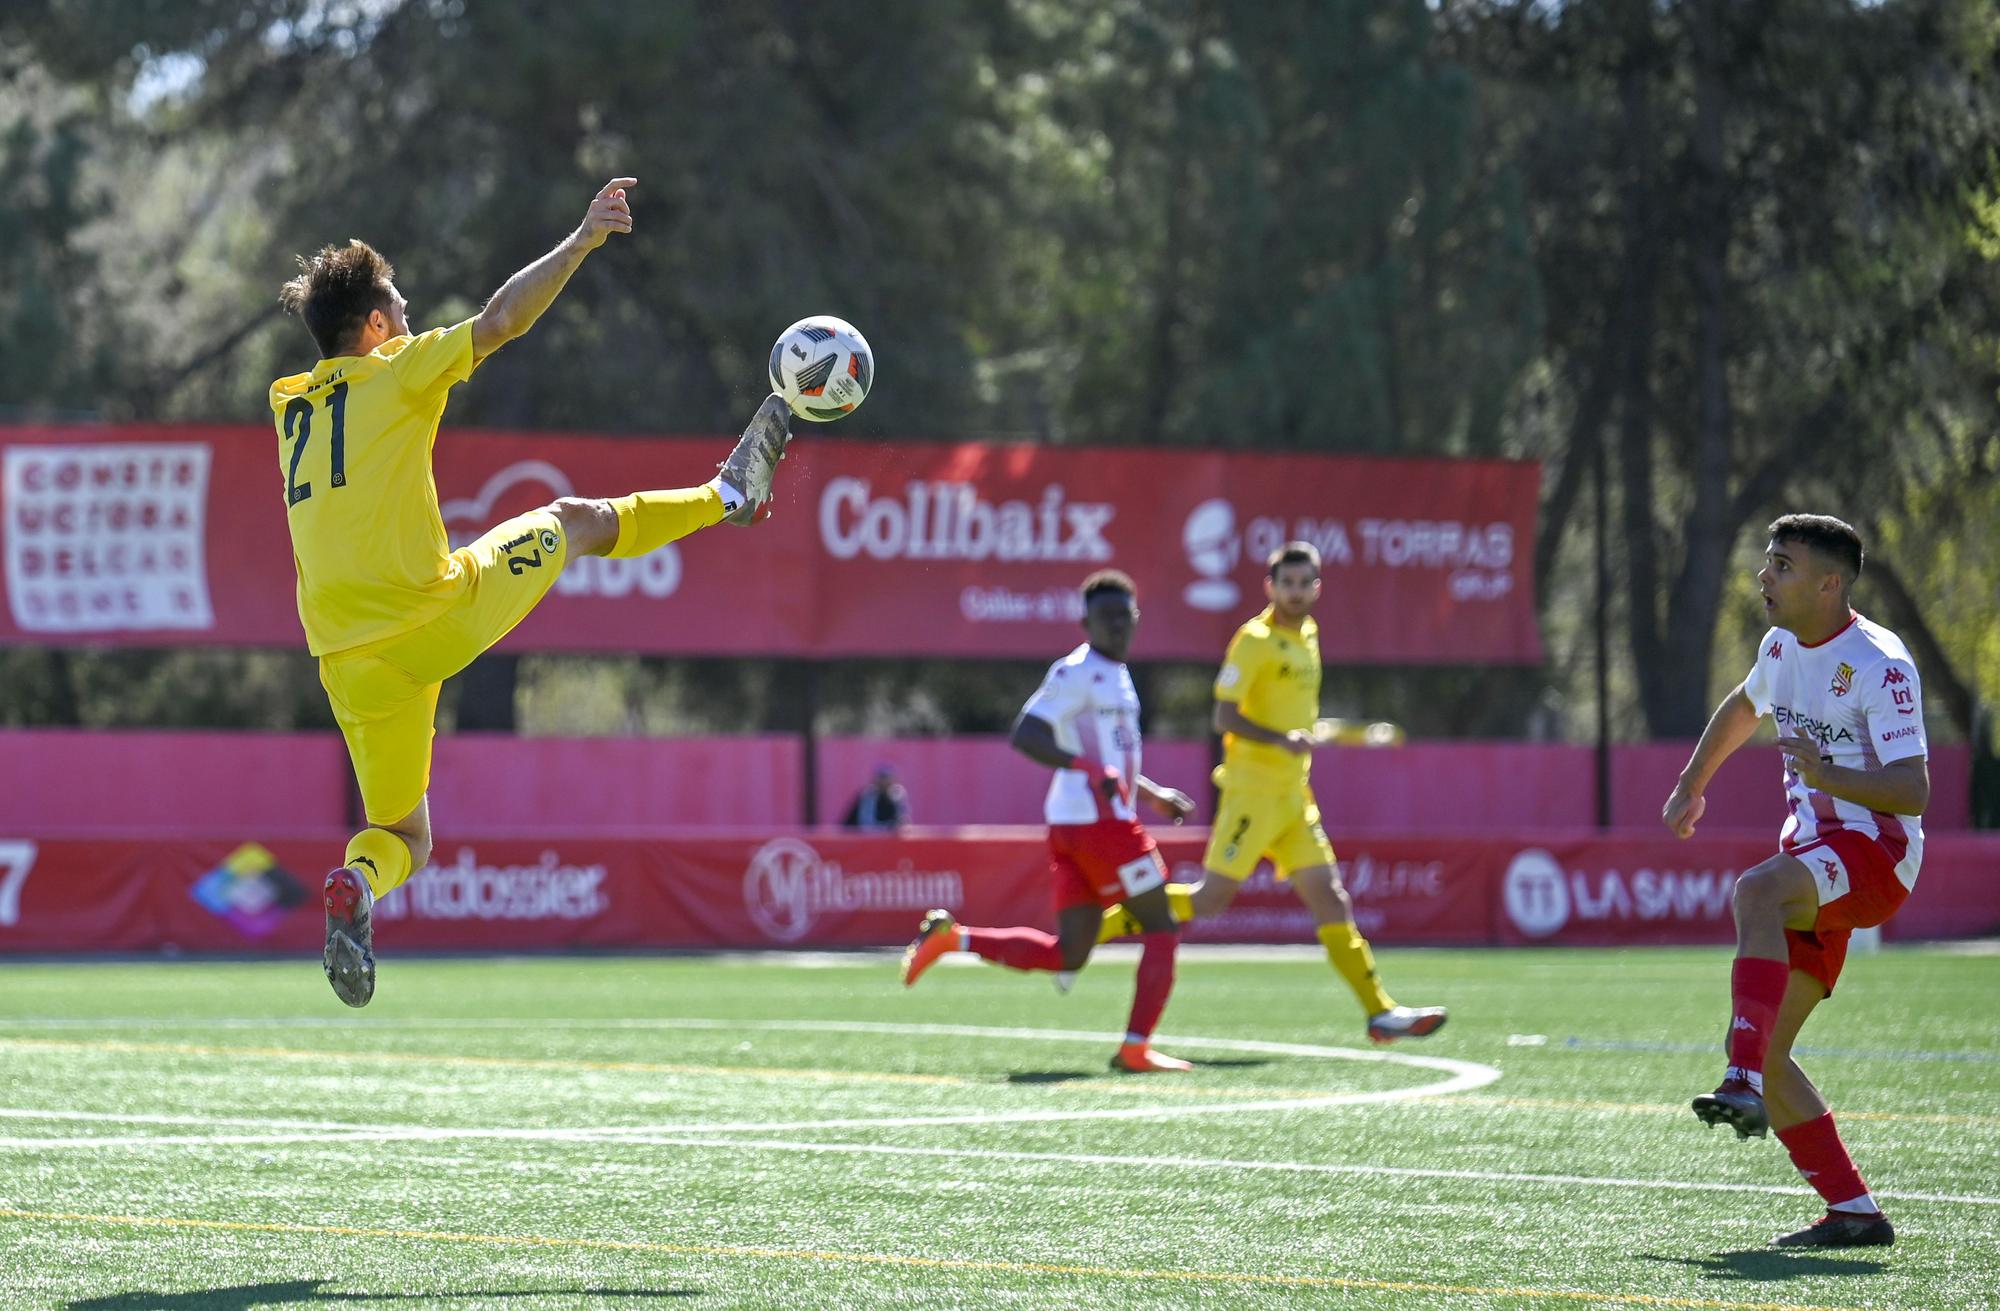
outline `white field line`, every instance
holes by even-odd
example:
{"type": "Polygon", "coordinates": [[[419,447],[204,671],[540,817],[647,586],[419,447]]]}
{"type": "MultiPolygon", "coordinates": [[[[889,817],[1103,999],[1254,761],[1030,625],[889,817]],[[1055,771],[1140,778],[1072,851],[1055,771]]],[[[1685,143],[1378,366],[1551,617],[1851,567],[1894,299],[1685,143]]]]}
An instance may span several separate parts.
{"type": "MultiPolygon", "coordinates": [[[[0,1148],[182,1146],[204,1142],[234,1146],[269,1145],[324,1139],[331,1130],[346,1142],[539,1137],[573,1141],[635,1135],[820,1131],[836,1129],[983,1125],[1003,1123],[1176,1118],[1180,1116],[1277,1112],[1394,1102],[1466,1092],[1496,1082],[1502,1071],[1483,1064],[1415,1054],[1238,1039],[1159,1039],[1186,1049],[1242,1051],[1326,1060],[1349,1060],[1433,1070],[1447,1075],[1443,1080],[1413,1088],[1289,1096],[1206,1103],[1082,1109],[1016,1110],[919,1116],[777,1121],[673,1123],[576,1130],[449,1128],[392,1125],[246,1124],[253,1129],[304,1127],[319,1131],[305,1134],[257,1133],[206,1138],[198,1135],[141,1135],[58,1138],[0,1137],[0,1148]]],[[[967,1026],[756,1021],[748,1026],[781,1031],[811,1029],[900,1034],[909,1032],[990,1039],[1079,1042],[1110,1046],[1117,1038],[1098,1032],[967,1026]]],[[[747,1027],[725,1021],[682,1021],[676,1026],[694,1028],[747,1027]]],[[[182,1123],[177,1119],[129,1118],[127,1123],[182,1123]]],[[[5,1112],[13,1118],[35,1118],[31,1109],[5,1112]]],[[[69,1112],[47,1118],[65,1118],[88,1113],[69,1112]]]]}
{"type": "MultiPolygon", "coordinates": [[[[492,1142],[579,1143],[615,1147],[670,1147],[686,1149],[1046,1163],[1178,1172],[1205,1170],[1228,1172],[1482,1182],[1553,1188],[1581,1187],[1613,1190],[1798,1196],[1798,1186],[1625,1177],[1279,1161],[1229,1158],[1178,1157],[816,1142],[762,1138],[718,1139],[711,1132],[634,1134],[623,1128],[521,1129],[362,1129],[349,1133],[54,1139],[0,1139],[0,1147],[40,1148],[173,1145],[186,1146],[342,1145],[354,1142],[410,1143],[479,1140],[492,1142]]],[[[2000,1207],[2000,1197],[1875,1189],[1876,1197],[1897,1202],[2000,1207]]],[[[573,1169],[573,1161],[565,1159],[554,1168],[573,1169]]]]}
{"type": "MultiPolygon", "coordinates": [[[[1036,1152],[753,1139],[718,1140],[714,1135],[726,1133],[1173,1117],[1193,1113],[1280,1111],[1412,1100],[1468,1091],[1497,1081],[1500,1070],[1475,1063],[1403,1053],[1239,1039],[1160,1036],[1159,1042],[1187,1049],[1231,1050],[1319,1059],[1347,1059],[1436,1069],[1453,1077],[1418,1088],[1202,1105],[811,1121],[546,1128],[465,1128],[164,1116],[0,1108],[0,1118],[303,1128],[313,1132],[56,1138],[0,1138],[0,1148],[28,1149],[175,1146],[245,1146],[369,1142],[519,1141],[1062,1163],[1086,1165],[1481,1181],[1539,1186],[1795,1195],[1796,1186],[1208,1158],[1036,1152]]],[[[607,1022],[618,1027],[701,1030],[824,1031],[1105,1043],[1111,1038],[1096,1032],[958,1025],[849,1021],[730,1021],[689,1018],[607,1022]]],[[[1877,1196],[1902,1201],[1985,1206],[2000,1205],[2000,1197],[1877,1190],[1877,1196]]],[[[460,1023],[406,1023],[399,1027],[525,1027],[508,1021],[460,1023]]]]}

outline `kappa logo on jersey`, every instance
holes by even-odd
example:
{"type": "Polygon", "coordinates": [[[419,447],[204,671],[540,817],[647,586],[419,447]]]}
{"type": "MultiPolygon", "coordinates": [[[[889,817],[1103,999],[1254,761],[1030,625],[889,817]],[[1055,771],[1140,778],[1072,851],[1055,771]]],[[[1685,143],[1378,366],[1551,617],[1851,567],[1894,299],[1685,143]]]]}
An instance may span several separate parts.
{"type": "Polygon", "coordinates": [[[1854,667],[1842,661],[1837,667],[1829,689],[1836,697],[1844,697],[1850,692],[1855,671],[1854,667]]]}
{"type": "Polygon", "coordinates": [[[1775,640],[1765,654],[1772,660],[1782,660],[1783,650],[1781,642],[1775,640]]]}
{"type": "Polygon", "coordinates": [[[1892,666],[1885,670],[1884,678],[1881,687],[1892,687],[1902,685],[1908,681],[1907,677],[1898,669],[1892,666]]]}
{"type": "Polygon", "coordinates": [[[1735,1017],[1732,1026],[1732,1030],[1745,1030],[1754,1032],[1756,1027],[1753,1023],[1746,1018],[1740,1015],[1735,1017]]]}

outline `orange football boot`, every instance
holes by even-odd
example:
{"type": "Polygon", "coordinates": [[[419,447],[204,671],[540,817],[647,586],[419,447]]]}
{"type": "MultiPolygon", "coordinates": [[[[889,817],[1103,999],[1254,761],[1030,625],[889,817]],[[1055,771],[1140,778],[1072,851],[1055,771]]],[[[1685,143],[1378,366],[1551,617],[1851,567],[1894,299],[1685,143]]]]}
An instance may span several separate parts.
{"type": "Polygon", "coordinates": [[[945,954],[958,949],[959,937],[957,925],[949,912],[939,908],[926,913],[921,922],[918,935],[907,947],[901,962],[901,979],[906,987],[913,985],[925,971],[945,954]]]}
{"type": "Polygon", "coordinates": [[[1123,1043],[1109,1064],[1114,1071],[1132,1073],[1189,1072],[1194,1068],[1189,1062],[1157,1053],[1146,1043],[1123,1043]]]}

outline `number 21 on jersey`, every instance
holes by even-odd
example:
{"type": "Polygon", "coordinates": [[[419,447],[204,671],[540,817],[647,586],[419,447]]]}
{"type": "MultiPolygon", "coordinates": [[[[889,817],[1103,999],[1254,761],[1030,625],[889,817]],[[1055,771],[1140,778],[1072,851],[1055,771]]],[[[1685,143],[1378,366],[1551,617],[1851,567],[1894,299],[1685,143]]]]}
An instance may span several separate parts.
{"type": "MultiPolygon", "coordinates": [[[[298,480],[301,462],[311,438],[315,411],[314,402],[304,397],[295,397],[287,404],[283,413],[283,433],[286,440],[293,443],[287,467],[286,502],[288,509],[310,498],[313,493],[312,483],[298,480]]],[[[344,458],[344,414],[348,382],[339,382],[325,395],[330,463],[330,484],[334,489],[346,486],[344,458]]]]}

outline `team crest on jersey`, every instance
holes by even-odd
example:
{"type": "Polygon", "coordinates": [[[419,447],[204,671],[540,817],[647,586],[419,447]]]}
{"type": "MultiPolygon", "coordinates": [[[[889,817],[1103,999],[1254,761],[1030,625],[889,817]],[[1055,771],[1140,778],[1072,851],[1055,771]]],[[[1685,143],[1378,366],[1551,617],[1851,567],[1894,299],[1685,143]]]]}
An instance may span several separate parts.
{"type": "Polygon", "coordinates": [[[1855,671],[1854,667],[1845,662],[1841,662],[1836,670],[1829,690],[1837,697],[1843,697],[1850,692],[1855,671]]]}
{"type": "Polygon", "coordinates": [[[559,544],[559,538],[555,530],[546,528],[540,531],[540,543],[543,550],[552,554],[557,551],[559,544]]]}

